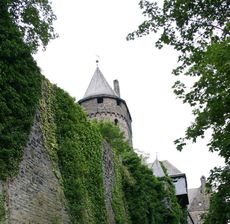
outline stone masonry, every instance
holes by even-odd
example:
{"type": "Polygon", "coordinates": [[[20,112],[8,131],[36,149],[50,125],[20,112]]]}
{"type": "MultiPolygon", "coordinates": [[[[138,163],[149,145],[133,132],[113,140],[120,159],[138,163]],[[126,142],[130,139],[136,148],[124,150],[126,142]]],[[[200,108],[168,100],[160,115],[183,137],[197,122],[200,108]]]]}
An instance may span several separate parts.
{"type": "Polygon", "coordinates": [[[84,100],[85,101],[80,101],[81,106],[85,109],[88,115],[91,119],[95,118],[99,120],[108,120],[118,125],[124,133],[125,136],[129,141],[132,146],[132,135],[131,120],[127,107],[125,103],[122,99],[103,96],[105,97],[100,96],[103,98],[103,103],[98,103],[97,97],[84,100]]]}
{"type": "Polygon", "coordinates": [[[37,112],[35,118],[29,137],[29,139],[25,148],[23,158],[20,164],[18,176],[12,179],[10,179],[4,184],[6,184],[7,214],[7,223],[12,224],[56,224],[69,223],[69,218],[67,214],[66,202],[62,188],[56,174],[60,171],[54,169],[52,162],[47,151],[43,145],[43,137],[41,129],[41,118],[39,112],[37,112]]]}
{"type": "MultiPolygon", "coordinates": [[[[202,176],[201,179],[201,185],[199,188],[189,189],[189,197],[190,203],[188,206],[188,211],[193,221],[193,223],[198,224],[202,224],[203,222],[202,217],[208,212],[210,200],[210,194],[206,193],[205,190],[205,184],[206,180],[204,176],[202,176]]],[[[189,218],[188,223],[191,224],[192,224],[192,222],[189,218]]]]}
{"type": "Polygon", "coordinates": [[[92,78],[83,98],[77,102],[85,109],[90,119],[94,119],[107,121],[111,121],[121,129],[124,133],[125,138],[129,141],[130,145],[132,145],[132,125],[131,127],[132,119],[128,107],[125,101],[120,96],[120,89],[118,80],[114,80],[114,91],[111,87],[97,66],[97,67],[92,78]]]}
{"type": "Polygon", "coordinates": [[[112,195],[113,189],[115,182],[114,160],[114,155],[112,150],[110,146],[107,142],[103,142],[103,162],[104,178],[105,196],[105,200],[108,217],[109,223],[111,224],[115,224],[114,213],[112,207],[112,195]]]}

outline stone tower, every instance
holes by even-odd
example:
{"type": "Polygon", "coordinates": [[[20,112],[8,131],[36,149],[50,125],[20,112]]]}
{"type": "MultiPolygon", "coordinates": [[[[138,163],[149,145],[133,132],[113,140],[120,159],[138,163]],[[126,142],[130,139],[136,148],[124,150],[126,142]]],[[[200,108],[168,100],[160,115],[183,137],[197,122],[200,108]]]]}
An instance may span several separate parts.
{"type": "Polygon", "coordinates": [[[85,109],[91,119],[95,118],[99,120],[108,120],[112,122],[120,127],[121,131],[123,131],[125,136],[132,146],[132,130],[131,123],[132,121],[130,113],[126,103],[120,96],[120,91],[119,84],[118,80],[114,80],[114,91],[110,86],[103,75],[98,67],[97,67],[88,87],[83,98],[84,99],[79,100],[79,104],[85,109]]]}

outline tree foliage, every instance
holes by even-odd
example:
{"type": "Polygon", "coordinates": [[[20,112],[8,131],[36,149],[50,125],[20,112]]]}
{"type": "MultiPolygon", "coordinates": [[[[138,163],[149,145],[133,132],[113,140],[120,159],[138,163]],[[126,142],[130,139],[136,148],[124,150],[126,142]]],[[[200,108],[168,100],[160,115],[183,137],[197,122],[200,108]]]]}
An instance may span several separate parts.
{"type": "Polygon", "coordinates": [[[176,141],[178,149],[182,149],[185,144],[185,140],[192,140],[194,143],[199,136],[203,137],[204,131],[210,128],[214,131],[212,141],[209,145],[211,150],[218,150],[228,159],[227,149],[230,145],[229,138],[221,141],[218,135],[223,134],[229,136],[229,117],[230,109],[229,105],[230,101],[230,72],[229,67],[230,55],[229,51],[230,25],[230,14],[229,1],[222,0],[220,1],[208,1],[198,0],[194,1],[182,0],[176,0],[172,1],[164,0],[163,10],[155,3],[151,3],[147,1],[141,1],[140,5],[144,15],[149,18],[140,25],[138,30],[128,35],[129,40],[149,34],[151,31],[160,32],[160,37],[156,43],[156,47],[160,48],[165,44],[173,46],[176,50],[180,52],[178,59],[179,66],[172,72],[176,75],[182,74],[189,76],[196,77],[196,80],[192,88],[187,90],[185,85],[181,81],[177,81],[174,86],[174,90],[177,95],[184,100],[184,103],[188,103],[194,108],[195,122],[187,129],[185,138],[182,138],[176,141]]]}
{"type": "Polygon", "coordinates": [[[229,189],[230,183],[230,170],[229,166],[224,166],[226,167],[222,167],[214,168],[211,172],[211,174],[209,179],[208,188],[212,190],[212,195],[210,204],[209,213],[206,215],[204,224],[217,223],[224,224],[229,223],[230,217],[230,193],[229,189]]]}
{"type": "Polygon", "coordinates": [[[10,18],[8,14],[4,14],[0,13],[0,178],[4,179],[10,176],[17,174],[19,165],[28,136],[34,117],[35,111],[37,107],[41,90],[41,79],[40,70],[30,53],[30,49],[23,42],[21,34],[10,18]]]}
{"type": "Polygon", "coordinates": [[[20,32],[21,32],[25,42],[30,48],[34,53],[41,44],[44,48],[48,45],[49,40],[54,38],[58,35],[54,34],[53,21],[57,19],[52,10],[50,0],[30,0],[32,1],[24,0],[0,0],[0,16],[4,18],[6,14],[9,14],[12,21],[16,26],[20,32]]]}
{"type": "Polygon", "coordinates": [[[53,21],[55,17],[53,13],[48,0],[34,0],[30,1],[24,0],[1,0],[0,3],[0,150],[0,177],[4,179],[17,173],[18,167],[33,119],[40,95],[41,91],[41,76],[40,71],[30,52],[35,52],[40,44],[45,47],[50,39],[55,36],[52,25],[53,21]]]}
{"type": "MultiPolygon", "coordinates": [[[[123,133],[121,133],[119,127],[109,122],[97,122],[99,129],[103,137],[111,146],[115,154],[119,154],[119,163],[116,164],[116,168],[120,167],[120,171],[122,174],[122,179],[119,179],[121,182],[123,194],[124,199],[127,209],[127,215],[129,215],[131,223],[140,224],[153,224],[157,223],[178,224],[178,223],[185,224],[187,219],[182,209],[178,203],[175,193],[175,189],[173,184],[169,177],[165,177],[161,179],[157,179],[153,174],[152,170],[146,165],[142,163],[142,159],[133,150],[125,139],[123,133]]],[[[116,220],[116,223],[127,223],[127,222],[116,220]]],[[[115,212],[115,216],[122,216],[115,212]]],[[[116,180],[116,185],[119,185],[117,178],[116,180]]],[[[115,204],[113,208],[116,212],[115,204]]],[[[116,201],[116,198],[112,199],[116,201]]]]}
{"type": "Polygon", "coordinates": [[[183,224],[187,223],[186,215],[183,212],[183,210],[178,203],[175,193],[175,188],[170,178],[166,177],[159,179],[156,178],[148,167],[142,163],[141,159],[136,153],[132,151],[128,151],[123,154],[123,163],[128,171],[130,176],[135,180],[131,182],[125,175],[123,181],[123,186],[132,222],[136,224],[148,224],[161,223],[176,224],[180,223],[183,224]]]}
{"type": "MultiPolygon", "coordinates": [[[[215,200],[221,194],[229,204],[229,188],[220,188],[228,183],[222,180],[229,176],[230,156],[230,56],[230,2],[227,0],[164,0],[163,7],[161,7],[155,2],[150,2],[145,0],[141,0],[139,5],[147,19],[139,26],[137,31],[128,34],[127,40],[131,40],[148,34],[154,32],[159,34],[159,38],[156,43],[156,47],[160,49],[165,45],[169,45],[179,52],[178,61],[178,66],[173,70],[173,74],[178,75],[183,75],[193,78],[194,82],[192,87],[186,85],[180,80],[176,81],[173,87],[176,95],[193,108],[194,121],[187,129],[184,137],[180,138],[175,141],[178,150],[182,150],[188,141],[196,142],[199,137],[204,138],[206,131],[211,130],[212,135],[208,146],[211,151],[217,151],[225,159],[226,167],[221,169],[223,174],[214,179],[217,169],[214,169],[209,180],[213,185],[217,180],[223,184],[218,185],[216,190],[221,192],[219,195],[215,192],[211,202],[212,217],[218,213],[217,206],[212,207],[215,200]]],[[[227,215],[225,214],[226,220],[220,223],[229,222],[230,210],[227,215]]],[[[220,203],[220,200],[215,203],[220,203]]]]}
{"type": "Polygon", "coordinates": [[[103,158],[101,146],[102,138],[98,131],[87,119],[86,115],[78,104],[74,102],[73,98],[60,88],[54,87],[55,100],[54,105],[53,115],[55,119],[56,128],[57,146],[58,164],[62,175],[65,195],[69,203],[70,214],[72,223],[108,223],[106,214],[105,199],[103,181],[103,158]]]}

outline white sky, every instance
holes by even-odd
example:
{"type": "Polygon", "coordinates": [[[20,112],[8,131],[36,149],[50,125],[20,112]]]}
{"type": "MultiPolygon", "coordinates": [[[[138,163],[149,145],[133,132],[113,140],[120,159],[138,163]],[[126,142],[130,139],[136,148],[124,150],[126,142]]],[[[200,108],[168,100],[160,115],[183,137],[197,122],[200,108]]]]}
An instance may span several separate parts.
{"type": "Polygon", "coordinates": [[[222,162],[219,157],[208,151],[204,141],[189,145],[181,152],[177,152],[173,143],[175,139],[182,137],[185,129],[192,122],[191,108],[187,105],[183,105],[181,101],[174,95],[171,87],[176,79],[171,74],[171,70],[176,67],[177,59],[176,53],[173,49],[165,48],[158,50],[153,46],[157,36],[153,35],[127,42],[126,37],[129,32],[134,31],[143,20],[138,4],[138,0],[118,0],[114,1],[108,0],[87,0],[83,1],[69,0],[61,1],[53,0],[53,9],[58,18],[55,24],[56,31],[61,37],[51,42],[45,52],[39,52],[35,57],[44,74],[49,80],[65,90],[78,101],[82,98],[88,86],[96,67],[96,55],[100,57],[99,67],[112,87],[113,79],[119,79],[121,96],[127,102],[133,121],[132,126],[134,147],[151,155],[148,162],[153,162],[158,151],[158,160],[168,160],[180,170],[186,174],[189,188],[199,187],[201,175],[208,176],[209,170],[222,162]]]}

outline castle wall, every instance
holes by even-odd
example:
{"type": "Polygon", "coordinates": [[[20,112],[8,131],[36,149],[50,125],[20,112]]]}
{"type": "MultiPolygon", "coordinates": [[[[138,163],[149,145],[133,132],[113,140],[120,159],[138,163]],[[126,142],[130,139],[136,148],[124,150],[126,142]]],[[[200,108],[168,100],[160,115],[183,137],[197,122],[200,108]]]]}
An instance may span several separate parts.
{"type": "Polygon", "coordinates": [[[103,165],[104,179],[105,197],[105,202],[108,216],[109,224],[115,224],[114,213],[112,207],[112,196],[113,190],[115,183],[115,179],[114,160],[114,155],[112,150],[110,146],[107,142],[103,142],[103,165]]]}
{"type": "Polygon", "coordinates": [[[4,189],[5,187],[3,181],[0,180],[0,222],[1,224],[5,224],[6,222],[6,206],[5,193],[5,189],[4,189]]]}
{"type": "Polygon", "coordinates": [[[9,179],[6,183],[6,194],[8,209],[7,215],[8,221],[7,223],[14,224],[48,224],[69,223],[65,202],[64,194],[59,180],[55,174],[59,174],[59,171],[54,169],[52,162],[47,151],[43,145],[43,137],[41,129],[41,119],[39,113],[37,113],[35,118],[27,144],[24,150],[23,158],[20,164],[19,173],[15,178],[9,179]]]}
{"type": "Polygon", "coordinates": [[[81,104],[88,114],[89,118],[93,119],[94,118],[98,119],[99,120],[108,120],[114,123],[115,123],[116,119],[118,121],[117,125],[119,125],[119,126],[124,133],[126,138],[128,139],[131,145],[132,145],[132,136],[131,121],[127,107],[124,103],[124,102],[118,99],[103,97],[103,103],[99,103],[97,102],[97,98],[94,98],[81,102],[81,104]]]}
{"type": "MultiPolygon", "coordinates": [[[[64,195],[60,182],[58,178],[60,175],[59,171],[50,158],[48,151],[44,148],[44,137],[41,130],[42,124],[39,112],[37,112],[31,130],[27,144],[24,150],[23,158],[20,164],[19,170],[19,174],[14,178],[9,179],[4,183],[0,181],[0,194],[4,195],[6,200],[5,206],[7,206],[6,211],[6,222],[0,219],[0,223],[9,224],[66,224],[70,223],[67,211],[66,201],[64,195]]],[[[102,148],[103,152],[103,170],[105,194],[105,201],[109,224],[115,224],[115,217],[112,206],[112,196],[115,183],[114,156],[113,152],[110,146],[107,142],[103,142],[102,148]]]]}

